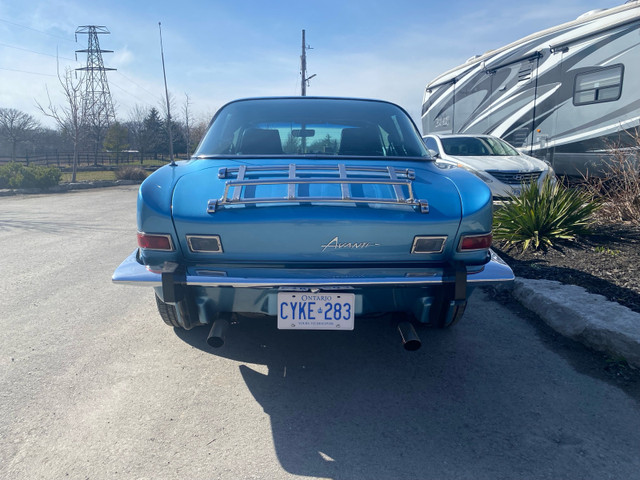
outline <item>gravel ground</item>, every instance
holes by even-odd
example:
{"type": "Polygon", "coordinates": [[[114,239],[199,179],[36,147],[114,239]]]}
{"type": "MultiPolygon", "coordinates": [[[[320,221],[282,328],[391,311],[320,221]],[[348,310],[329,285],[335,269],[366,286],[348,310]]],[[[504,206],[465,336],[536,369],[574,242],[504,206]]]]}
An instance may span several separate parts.
{"type": "Polygon", "coordinates": [[[624,224],[609,224],[601,223],[596,226],[592,235],[540,252],[529,251],[521,252],[513,248],[507,249],[500,243],[494,244],[494,250],[511,266],[516,276],[526,278],[556,280],[566,284],[578,285],[592,293],[596,293],[640,313],[640,281],[638,277],[638,268],[640,264],[640,225],[624,224]]]}

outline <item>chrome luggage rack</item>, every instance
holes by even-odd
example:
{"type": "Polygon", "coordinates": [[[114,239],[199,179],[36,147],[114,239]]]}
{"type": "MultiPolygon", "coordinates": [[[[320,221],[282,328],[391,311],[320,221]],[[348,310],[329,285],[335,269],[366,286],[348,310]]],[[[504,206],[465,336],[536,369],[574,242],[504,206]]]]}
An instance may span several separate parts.
{"type": "Polygon", "coordinates": [[[422,213],[429,213],[428,201],[415,199],[412,183],[416,176],[413,169],[399,169],[391,166],[379,167],[338,165],[304,165],[291,164],[271,166],[242,166],[230,168],[221,168],[218,173],[218,178],[226,181],[224,193],[220,199],[208,200],[207,212],[213,214],[220,208],[232,205],[278,203],[360,203],[401,205],[415,207],[422,213]],[[393,187],[394,198],[375,198],[354,196],[351,189],[352,185],[388,185],[393,187]],[[313,184],[340,184],[340,195],[316,197],[300,194],[299,186],[313,184]],[[264,185],[287,185],[287,194],[283,197],[259,197],[246,195],[246,187],[266,186],[264,185]]]}

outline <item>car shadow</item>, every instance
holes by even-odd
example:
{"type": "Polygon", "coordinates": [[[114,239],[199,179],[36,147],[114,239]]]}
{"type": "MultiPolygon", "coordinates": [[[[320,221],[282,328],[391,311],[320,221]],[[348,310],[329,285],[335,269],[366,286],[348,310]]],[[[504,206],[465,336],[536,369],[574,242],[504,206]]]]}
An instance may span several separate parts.
{"type": "Polygon", "coordinates": [[[216,355],[245,363],[268,366],[266,374],[247,365],[239,365],[240,372],[250,392],[270,418],[275,449],[281,466],[291,474],[334,479],[370,478],[402,478],[407,471],[419,472],[430,460],[426,438],[438,437],[430,429],[437,429],[442,420],[431,418],[428,409],[443,408],[450,402],[451,395],[463,387],[464,379],[459,372],[451,372],[444,358],[430,359],[433,354],[430,350],[440,343],[434,355],[439,356],[455,344],[456,333],[431,330],[423,333],[423,349],[413,353],[404,350],[394,322],[390,315],[378,318],[359,320],[360,328],[350,332],[316,331],[278,331],[273,320],[245,318],[231,325],[225,346],[214,350],[206,344],[207,328],[188,331],[176,330],[176,335],[190,345],[216,355]]]}
{"type": "MultiPolygon", "coordinates": [[[[209,329],[175,330],[178,337],[194,347],[218,356],[253,365],[239,365],[240,372],[250,392],[270,418],[275,451],[282,467],[291,474],[340,480],[358,478],[472,478],[477,471],[491,471],[501,478],[525,478],[537,468],[562,468],[562,455],[547,466],[536,459],[550,458],[557,449],[562,430],[578,420],[567,417],[555,433],[541,420],[559,409],[556,397],[548,394],[545,387],[523,389],[523,385],[544,385],[544,377],[538,377],[538,359],[536,355],[514,359],[512,350],[499,347],[514,341],[513,337],[502,337],[503,327],[500,323],[483,320],[474,311],[455,328],[446,330],[421,328],[422,348],[414,352],[404,351],[395,325],[390,316],[360,321],[353,332],[307,332],[277,331],[275,320],[245,319],[231,325],[225,346],[212,350],[205,341],[209,329]],[[527,380],[522,381],[522,372],[527,372],[527,380]],[[266,371],[254,365],[266,365],[266,371]]],[[[581,445],[567,446],[566,455],[577,455],[581,445]]]]}

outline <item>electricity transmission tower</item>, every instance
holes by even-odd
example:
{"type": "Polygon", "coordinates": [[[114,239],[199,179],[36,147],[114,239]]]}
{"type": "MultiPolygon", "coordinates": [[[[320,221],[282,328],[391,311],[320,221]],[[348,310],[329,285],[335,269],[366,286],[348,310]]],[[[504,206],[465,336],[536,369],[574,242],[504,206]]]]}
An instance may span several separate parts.
{"type": "Polygon", "coordinates": [[[106,128],[115,121],[115,113],[107,79],[106,72],[115,69],[105,67],[102,58],[102,53],[113,53],[113,50],[102,50],[99,45],[98,34],[110,34],[109,30],[104,26],[87,25],[78,27],[75,33],[77,42],[77,34],[88,34],[88,48],[81,50],[76,50],[76,53],[87,53],[87,59],[86,66],[75,70],[85,72],[84,85],[82,101],[82,117],[87,125],[99,131],[106,128]]]}

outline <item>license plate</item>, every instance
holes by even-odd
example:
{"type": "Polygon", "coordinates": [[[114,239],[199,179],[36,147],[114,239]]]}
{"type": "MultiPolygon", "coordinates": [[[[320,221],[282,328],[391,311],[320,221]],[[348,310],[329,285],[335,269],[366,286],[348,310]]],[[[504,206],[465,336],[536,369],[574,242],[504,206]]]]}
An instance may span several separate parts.
{"type": "Polygon", "coordinates": [[[354,330],[355,294],[351,293],[321,292],[317,293],[303,292],[278,292],[278,329],[323,330],[354,330]]]}

